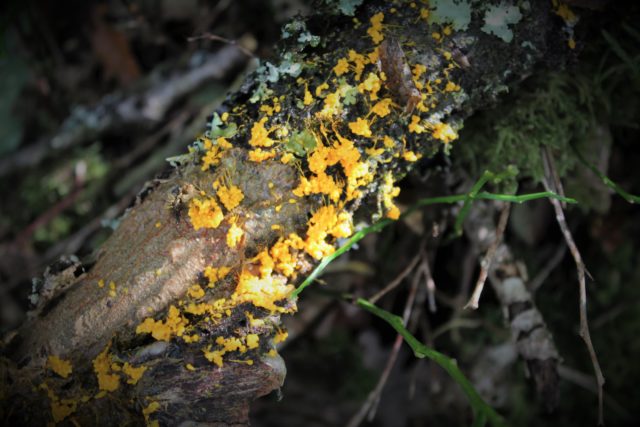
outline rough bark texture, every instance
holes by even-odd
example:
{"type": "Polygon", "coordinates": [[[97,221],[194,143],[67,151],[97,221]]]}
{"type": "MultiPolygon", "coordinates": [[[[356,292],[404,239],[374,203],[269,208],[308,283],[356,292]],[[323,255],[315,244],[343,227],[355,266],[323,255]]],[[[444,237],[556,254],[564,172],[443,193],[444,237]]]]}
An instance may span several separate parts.
{"type": "MultiPolygon", "coordinates": [[[[249,77],[244,87],[224,105],[238,131],[228,138],[234,148],[222,150],[218,164],[204,171],[201,152],[196,151],[169,176],[149,184],[90,266],[69,265],[48,275],[37,309],[25,325],[6,339],[2,367],[2,420],[13,425],[44,425],[54,419],[63,425],[113,425],[142,424],[245,425],[250,401],[279,387],[285,376],[284,362],[273,349],[281,314],[294,311],[294,301],[261,304],[237,295],[238,281],[243,274],[281,286],[296,283],[327,250],[319,254],[306,247],[291,248],[295,261],[294,273],[264,271],[266,262],[252,257],[271,249],[278,238],[294,233],[309,241],[309,215],[328,205],[346,217],[368,222],[382,215],[393,215],[394,182],[416,164],[410,153],[427,157],[448,146],[466,114],[493,101],[506,85],[523,79],[542,60],[558,64],[566,50],[561,21],[551,9],[551,2],[533,1],[517,23],[510,25],[514,39],[509,43],[480,30],[487,5],[472,11],[469,28],[448,34],[444,24],[428,24],[408,2],[368,1],[357,9],[358,24],[337,12],[324,10],[307,21],[305,29],[292,30],[283,47],[290,63],[301,65],[300,75],[285,63],[249,77]],[[367,31],[377,27],[370,19],[382,13],[384,18],[379,30],[386,40],[398,42],[405,54],[384,60],[381,69],[413,70],[416,64],[426,65],[426,72],[413,80],[422,82],[423,106],[413,109],[401,104],[411,80],[398,83],[378,79],[379,89],[356,88],[379,70],[373,56],[358,79],[355,60],[350,62],[351,71],[343,76],[353,93],[336,79],[334,68],[352,50],[366,56],[382,41],[367,31]],[[169,306],[181,310],[199,297],[188,292],[197,283],[204,285],[207,301],[232,301],[215,316],[181,314],[188,320],[187,332],[173,332],[169,341],[154,339],[135,330],[149,316],[169,323],[169,306]],[[339,194],[324,194],[324,187],[294,193],[303,175],[310,180],[320,175],[309,157],[321,143],[330,149],[351,142],[368,174],[355,180],[341,155],[323,171],[341,188],[339,194]],[[225,212],[224,220],[217,226],[194,229],[189,212],[194,200],[209,196],[216,181],[236,184],[245,196],[240,205],[225,212]],[[205,358],[205,350],[219,348],[218,337],[237,337],[250,349],[227,352],[221,367],[205,358]],[[250,160],[251,152],[257,150],[255,125],[263,118],[273,144],[259,147],[275,157],[262,161],[250,160]],[[110,391],[97,379],[96,359],[107,358],[107,374],[119,378],[119,388],[110,391]],[[207,266],[230,268],[232,272],[209,289],[203,275],[207,266]],[[52,355],[71,362],[74,371],[65,379],[46,366],[52,355]],[[290,136],[305,131],[314,137],[316,148],[291,147],[290,136]],[[245,235],[233,249],[227,243],[227,231],[237,219],[245,235]],[[136,384],[121,371],[126,364],[148,368],[136,384]],[[370,110],[379,99],[393,99],[390,114],[382,116],[370,110]],[[327,110],[327,94],[336,92],[340,107],[327,110]],[[365,119],[372,135],[348,125],[365,119]],[[259,346],[247,345],[250,334],[259,335],[259,346]],[[304,41],[306,33],[319,37],[319,44],[304,41]],[[188,333],[199,337],[196,343],[183,339],[188,333]],[[286,154],[296,154],[288,164],[281,162],[286,154]],[[314,90],[324,82],[329,82],[327,90],[314,90]],[[313,99],[305,103],[305,87],[313,99]],[[392,144],[384,145],[383,136],[389,136],[392,144]],[[352,195],[345,193],[353,178],[352,195]],[[410,125],[416,115],[418,128],[410,125]]],[[[325,230],[321,242],[336,246],[340,232],[325,230]]]]}

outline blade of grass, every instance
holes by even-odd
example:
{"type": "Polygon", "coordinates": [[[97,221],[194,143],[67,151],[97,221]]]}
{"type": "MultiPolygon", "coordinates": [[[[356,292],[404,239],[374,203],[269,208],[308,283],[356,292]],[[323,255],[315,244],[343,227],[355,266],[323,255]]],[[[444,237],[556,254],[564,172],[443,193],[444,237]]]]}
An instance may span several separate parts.
{"type": "Polygon", "coordinates": [[[634,74],[638,78],[638,65],[635,63],[633,58],[629,56],[622,46],[617,42],[613,36],[606,31],[602,29],[602,34],[605,39],[614,53],[626,64],[630,72],[634,74]]]}
{"type": "Polygon", "coordinates": [[[478,180],[472,187],[470,191],[466,196],[462,207],[456,219],[454,226],[454,235],[459,237],[462,233],[462,228],[464,221],[470,210],[471,206],[471,202],[473,199],[479,192],[486,183],[495,176],[492,172],[486,170],[478,180]]]}
{"type": "Polygon", "coordinates": [[[573,145],[571,146],[581,162],[595,174],[599,177],[604,184],[626,200],[628,202],[633,204],[640,203],[640,197],[635,195],[630,194],[623,189],[617,184],[610,179],[596,167],[586,159],[578,149],[573,145]]]}
{"type": "Polygon", "coordinates": [[[357,301],[357,305],[386,321],[392,327],[400,334],[412,349],[416,357],[421,358],[427,357],[432,360],[445,370],[460,386],[467,397],[472,407],[476,422],[472,425],[484,425],[484,422],[488,420],[492,426],[506,426],[505,422],[501,416],[490,406],[485,402],[459,368],[455,360],[450,358],[443,354],[426,346],[416,339],[403,325],[402,318],[380,308],[366,300],[360,298],[357,301]]]}

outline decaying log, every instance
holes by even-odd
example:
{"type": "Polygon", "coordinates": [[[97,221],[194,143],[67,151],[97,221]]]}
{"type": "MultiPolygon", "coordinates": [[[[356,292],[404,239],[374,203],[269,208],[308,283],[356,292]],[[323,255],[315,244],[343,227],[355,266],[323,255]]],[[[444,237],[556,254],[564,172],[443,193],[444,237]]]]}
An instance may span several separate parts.
{"type": "Polygon", "coordinates": [[[393,184],[417,163],[454,143],[464,118],[477,108],[494,102],[507,85],[525,78],[539,63],[560,64],[568,51],[562,20],[551,8],[551,2],[528,1],[528,7],[475,3],[456,17],[420,4],[371,0],[356,8],[357,21],[325,6],[306,21],[295,21],[283,30],[282,63],[263,65],[222,107],[205,136],[177,164],[171,176],[151,182],[99,252],[93,265],[65,265],[48,275],[30,320],[3,341],[1,419],[14,425],[43,425],[52,421],[65,425],[182,425],[245,425],[250,401],[281,386],[286,370],[274,347],[281,338],[280,315],[295,312],[295,301],[286,298],[295,283],[359,223],[399,214],[392,200],[399,192],[393,184]]]}

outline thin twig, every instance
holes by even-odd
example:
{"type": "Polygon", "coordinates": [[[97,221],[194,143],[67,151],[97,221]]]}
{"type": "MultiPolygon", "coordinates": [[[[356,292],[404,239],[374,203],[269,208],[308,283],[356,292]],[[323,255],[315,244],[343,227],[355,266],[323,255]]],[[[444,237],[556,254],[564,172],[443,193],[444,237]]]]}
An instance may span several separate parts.
{"type": "MultiPolygon", "coordinates": [[[[589,329],[587,313],[587,299],[586,288],[585,267],[580,253],[570,231],[560,202],[556,199],[550,199],[549,200],[553,206],[556,216],[556,220],[573,257],[576,265],[579,284],[579,293],[580,335],[587,347],[595,373],[598,390],[598,425],[604,425],[603,414],[603,388],[605,381],[591,338],[589,329]]],[[[551,187],[549,178],[545,176],[543,183],[547,191],[551,191],[551,187]]],[[[553,165],[547,163],[548,168],[553,169],[553,165]]],[[[544,155],[543,161],[547,160],[544,155]]]]}
{"type": "MultiPolygon", "coordinates": [[[[391,352],[381,376],[376,386],[369,394],[367,398],[357,413],[352,416],[346,427],[358,427],[366,417],[370,421],[374,418],[381,394],[396,361],[403,341],[402,335],[398,334],[391,350],[391,352]]],[[[405,304],[403,315],[403,324],[406,325],[411,315],[412,308],[414,304],[420,277],[420,275],[415,273],[411,286],[409,295],[405,304]]]]}
{"type": "Polygon", "coordinates": [[[238,47],[225,47],[214,53],[195,53],[202,61],[191,61],[192,65],[188,69],[176,68],[169,73],[161,76],[159,72],[151,73],[140,87],[145,89],[111,93],[105,96],[95,106],[80,106],[75,108],[53,135],[43,137],[13,154],[0,158],[0,177],[37,165],[54,154],[89,141],[100,139],[104,134],[121,131],[125,128],[139,128],[144,129],[163,121],[167,113],[177,102],[198,89],[207,82],[226,78],[237,66],[246,62],[245,56],[238,47]]]}
{"type": "Polygon", "coordinates": [[[26,245],[32,236],[39,227],[44,227],[57,217],[63,212],[74,204],[81,194],[84,189],[86,166],[78,167],[84,161],[76,163],[74,170],[74,179],[72,191],[36,218],[33,222],[17,235],[13,243],[19,247],[26,245]]]}
{"type": "MultiPolygon", "coordinates": [[[[592,376],[581,372],[565,365],[561,365],[557,368],[561,378],[595,394],[598,394],[598,387],[592,376]]],[[[613,398],[609,395],[605,395],[604,400],[608,407],[616,412],[620,416],[630,421],[632,417],[631,413],[613,398]]]]}
{"type": "Polygon", "coordinates": [[[559,245],[555,252],[549,261],[545,265],[539,273],[530,281],[528,286],[528,290],[533,293],[539,289],[550,274],[564,258],[566,251],[566,245],[559,245]]]}
{"type": "Polygon", "coordinates": [[[246,55],[252,58],[258,58],[255,54],[248,49],[243,46],[235,40],[228,39],[214,34],[209,33],[205,33],[197,36],[188,37],[187,40],[188,42],[192,42],[203,39],[210,40],[219,41],[229,45],[237,47],[238,49],[246,55]]]}
{"type": "MultiPolygon", "coordinates": [[[[548,184],[552,183],[553,185],[547,188],[562,196],[565,195],[562,183],[555,167],[555,164],[552,156],[547,146],[543,146],[541,150],[542,154],[543,162],[543,166],[545,174],[546,179],[548,184]],[[552,180],[548,178],[552,178],[552,180]]],[[[566,208],[566,204],[562,203],[561,207],[566,208]]]]}
{"type": "Polygon", "coordinates": [[[430,270],[428,257],[425,251],[422,256],[422,260],[419,267],[417,274],[423,275],[425,282],[428,297],[429,311],[434,314],[437,310],[435,296],[436,287],[430,270]]]}
{"type": "Polygon", "coordinates": [[[418,263],[420,261],[421,253],[418,253],[410,262],[401,272],[398,276],[391,281],[391,282],[369,299],[372,303],[376,303],[379,299],[394,289],[408,276],[418,263]]]}
{"type": "Polygon", "coordinates": [[[495,256],[497,249],[502,241],[510,213],[511,204],[506,204],[502,210],[496,230],[494,239],[481,262],[481,270],[473,292],[469,300],[464,308],[478,309],[479,301],[485,283],[488,276],[489,270],[495,256]]]}

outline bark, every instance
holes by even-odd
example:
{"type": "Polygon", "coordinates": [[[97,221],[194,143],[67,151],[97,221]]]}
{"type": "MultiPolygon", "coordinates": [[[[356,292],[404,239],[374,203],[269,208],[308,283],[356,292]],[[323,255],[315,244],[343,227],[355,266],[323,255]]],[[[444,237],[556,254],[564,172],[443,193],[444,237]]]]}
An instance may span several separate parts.
{"type": "MultiPolygon", "coordinates": [[[[567,51],[561,28],[564,22],[551,11],[551,2],[532,1],[518,23],[510,25],[514,39],[509,43],[481,30],[486,5],[472,12],[469,28],[447,34],[442,24],[427,25],[417,9],[400,2],[368,1],[356,10],[359,23],[326,8],[306,21],[306,30],[292,29],[282,45],[283,62],[275,68],[249,76],[243,88],[223,105],[238,130],[217,166],[202,171],[202,151],[188,155],[168,177],[152,181],[124,217],[115,232],[100,250],[93,265],[65,264],[48,270],[39,301],[28,322],[4,340],[2,407],[1,418],[15,425],[43,425],[53,420],[63,424],[125,425],[158,422],[162,425],[189,423],[208,425],[246,425],[251,401],[279,387],[285,376],[284,362],[273,349],[279,333],[280,316],[295,311],[295,301],[284,299],[272,306],[237,297],[238,283],[243,273],[282,287],[297,283],[319,260],[309,248],[290,249],[295,259],[294,273],[264,271],[265,262],[252,257],[272,248],[278,238],[294,233],[309,241],[309,216],[324,206],[332,206],[346,218],[369,222],[383,215],[393,215],[393,183],[416,165],[409,152],[428,157],[453,143],[438,132],[440,123],[459,130],[464,116],[495,101],[505,86],[525,78],[539,63],[560,64],[567,51]],[[293,194],[303,175],[310,179],[318,173],[308,160],[314,149],[288,145],[292,134],[306,130],[317,142],[332,150],[341,138],[351,140],[370,176],[354,184],[355,192],[347,196],[348,168],[338,157],[325,171],[343,189],[334,199],[320,188],[299,197],[293,194]],[[368,63],[358,82],[353,69],[343,76],[353,89],[382,68],[388,78],[377,91],[378,99],[392,98],[391,113],[381,118],[369,111],[377,101],[368,90],[340,95],[341,109],[319,114],[328,103],[326,94],[338,91],[334,66],[352,50],[364,55],[373,52],[379,42],[369,31],[376,26],[369,20],[380,12],[385,16],[381,30],[386,42],[381,64],[368,63]],[[219,180],[237,185],[245,196],[240,205],[228,211],[219,226],[194,229],[189,211],[195,200],[214,194],[213,183],[219,180]],[[172,305],[189,322],[185,334],[174,332],[169,341],[157,341],[135,329],[149,317],[168,322],[172,305]],[[249,159],[254,126],[264,117],[277,151],[275,158],[257,162],[249,159]],[[227,300],[229,304],[216,316],[186,315],[183,308],[197,298],[188,292],[198,282],[206,291],[205,301],[227,300]],[[246,351],[227,351],[220,367],[206,359],[204,349],[220,349],[219,337],[246,340],[253,334],[259,335],[259,345],[246,351]],[[118,378],[119,388],[108,392],[98,379],[96,365],[101,356],[107,360],[107,373],[118,378]],[[231,273],[209,289],[202,274],[208,266],[231,268],[231,273]],[[52,355],[71,362],[73,372],[65,379],[47,367],[52,355]],[[227,245],[227,233],[236,219],[244,231],[244,238],[234,249],[227,245]],[[125,364],[147,367],[139,382],[131,385],[122,370],[125,364]],[[416,88],[407,71],[417,64],[425,64],[424,87],[416,88]],[[427,77],[433,90],[421,111],[414,90],[427,94],[427,77]],[[348,125],[366,119],[372,136],[348,125]],[[280,159],[285,153],[298,155],[286,165],[280,159]],[[296,74],[286,61],[302,66],[301,75],[296,74]],[[199,336],[199,342],[186,342],[187,332],[199,336]],[[314,90],[325,81],[330,87],[323,93],[314,90]],[[308,42],[308,35],[319,36],[319,44],[308,42]],[[409,126],[416,115],[422,129],[409,126]],[[306,87],[314,101],[304,103],[306,87]],[[394,143],[384,147],[383,136],[389,136],[394,143]],[[446,91],[447,82],[462,87],[446,91]],[[381,153],[365,150],[382,147],[381,153]]],[[[326,230],[322,242],[335,247],[339,233],[326,230]]]]}

